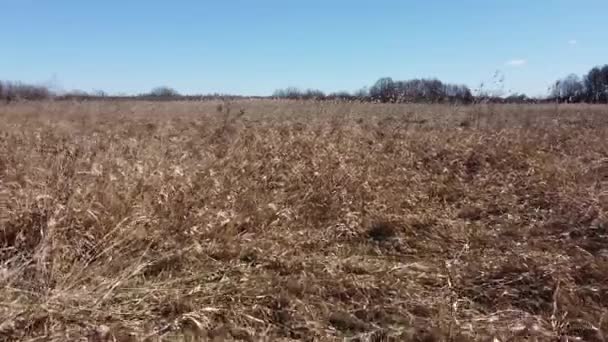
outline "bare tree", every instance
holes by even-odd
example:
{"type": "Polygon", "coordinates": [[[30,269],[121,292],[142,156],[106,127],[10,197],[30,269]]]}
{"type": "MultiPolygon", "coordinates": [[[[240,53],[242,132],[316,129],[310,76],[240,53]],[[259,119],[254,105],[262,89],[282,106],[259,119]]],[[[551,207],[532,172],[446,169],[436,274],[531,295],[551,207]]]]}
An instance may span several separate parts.
{"type": "Polygon", "coordinates": [[[378,100],[382,102],[390,102],[395,100],[395,85],[393,80],[389,77],[385,77],[380,79],[371,87],[369,92],[372,99],[374,100],[378,100]]]}
{"type": "Polygon", "coordinates": [[[180,96],[179,92],[178,92],[174,89],[167,86],[161,86],[155,88],[151,90],[149,94],[147,94],[148,96],[157,97],[167,98],[172,97],[176,97],[180,96]]]}
{"type": "Polygon", "coordinates": [[[585,86],[577,75],[571,74],[565,78],[556,82],[552,88],[551,95],[552,97],[560,102],[578,102],[582,101],[585,94],[585,86]]]}

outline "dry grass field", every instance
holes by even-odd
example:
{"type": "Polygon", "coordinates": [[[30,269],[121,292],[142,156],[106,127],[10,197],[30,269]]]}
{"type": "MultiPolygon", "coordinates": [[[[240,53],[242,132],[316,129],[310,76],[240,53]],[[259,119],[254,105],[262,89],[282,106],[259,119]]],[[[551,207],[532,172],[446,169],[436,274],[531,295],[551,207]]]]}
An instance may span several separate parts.
{"type": "Polygon", "coordinates": [[[491,105],[465,106],[247,101],[230,102],[34,102],[0,104],[0,341],[293,341],[608,341],[608,107],[581,105],[491,105]]]}

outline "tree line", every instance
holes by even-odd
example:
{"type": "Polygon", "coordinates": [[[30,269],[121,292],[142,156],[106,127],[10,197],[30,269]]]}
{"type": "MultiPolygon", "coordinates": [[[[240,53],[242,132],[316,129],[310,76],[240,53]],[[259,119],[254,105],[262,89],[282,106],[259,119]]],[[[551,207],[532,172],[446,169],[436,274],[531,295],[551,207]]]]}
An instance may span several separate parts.
{"type": "Polygon", "coordinates": [[[445,83],[436,79],[415,79],[403,81],[395,81],[389,77],[378,79],[370,88],[366,87],[352,93],[344,91],[326,94],[319,90],[313,89],[301,90],[294,87],[276,90],[271,97],[279,99],[312,100],[342,100],[366,102],[395,103],[455,103],[459,104],[484,103],[538,103],[538,99],[530,98],[524,94],[515,93],[505,97],[498,95],[494,92],[481,89],[476,91],[476,95],[467,85],[445,83]]]}
{"type": "Polygon", "coordinates": [[[470,88],[464,85],[444,83],[436,79],[416,79],[404,81],[395,81],[389,77],[382,78],[369,88],[364,88],[354,93],[343,92],[326,94],[319,90],[310,89],[306,90],[300,90],[292,87],[275,91],[273,98],[326,100],[339,99],[376,102],[405,103],[419,102],[430,103],[460,103],[465,104],[482,102],[505,103],[565,102],[572,103],[608,103],[608,65],[594,67],[582,77],[572,74],[563,79],[557,81],[551,86],[548,97],[541,99],[530,98],[524,94],[512,94],[508,96],[497,96],[480,90],[474,95],[470,88]]]}
{"type": "Polygon", "coordinates": [[[583,102],[590,103],[600,103],[604,104],[608,103],[608,64],[601,67],[598,66],[593,68],[586,74],[581,77],[575,74],[572,74],[563,79],[556,81],[551,88],[551,98],[558,102],[579,103],[583,102]]]}
{"type": "MultiPolygon", "coordinates": [[[[368,102],[397,103],[453,103],[466,104],[482,102],[507,103],[521,103],[538,102],[540,99],[532,99],[523,94],[514,94],[505,97],[490,94],[482,91],[477,91],[475,95],[468,86],[459,84],[445,83],[437,79],[416,79],[401,81],[396,81],[389,77],[384,77],[375,82],[371,87],[366,87],[351,93],[344,91],[325,94],[322,90],[312,89],[303,90],[293,87],[276,90],[271,97],[277,99],[355,101],[368,102]]],[[[104,91],[96,91],[89,93],[81,91],[76,91],[60,94],[55,93],[45,86],[25,84],[20,82],[0,81],[0,99],[8,102],[19,99],[30,100],[36,100],[52,98],[85,100],[90,99],[134,99],[157,100],[199,100],[253,98],[266,98],[262,96],[253,97],[219,94],[197,95],[183,95],[174,89],[166,86],[157,87],[148,92],[133,96],[108,96],[104,91]]],[[[592,68],[589,72],[581,77],[573,74],[555,82],[550,89],[549,96],[542,101],[577,103],[583,102],[590,103],[608,103],[608,65],[592,68]]]]}
{"type": "Polygon", "coordinates": [[[166,86],[156,87],[148,92],[135,95],[110,95],[101,90],[87,92],[80,90],[76,90],[58,93],[51,90],[48,87],[40,85],[34,85],[18,82],[0,81],[0,102],[4,102],[8,103],[19,100],[42,100],[46,99],[63,100],[76,100],[80,101],[93,100],[122,100],[137,99],[155,101],[186,100],[203,100],[226,99],[231,100],[249,98],[264,98],[262,97],[250,97],[243,96],[217,93],[196,95],[184,95],[172,88],[166,86]]]}
{"type": "Polygon", "coordinates": [[[448,103],[473,103],[474,97],[471,91],[467,86],[454,84],[444,83],[436,79],[418,79],[403,81],[394,81],[391,77],[386,77],[378,80],[375,84],[368,88],[361,89],[353,93],[345,92],[346,91],[326,94],[320,90],[313,89],[301,90],[297,88],[291,87],[275,91],[272,97],[283,99],[294,99],[335,100],[353,100],[390,103],[419,102],[448,103]]]}
{"type": "Polygon", "coordinates": [[[9,102],[14,99],[38,100],[43,99],[49,98],[53,94],[47,87],[25,84],[18,82],[14,82],[0,81],[0,100],[4,100],[9,102]]]}

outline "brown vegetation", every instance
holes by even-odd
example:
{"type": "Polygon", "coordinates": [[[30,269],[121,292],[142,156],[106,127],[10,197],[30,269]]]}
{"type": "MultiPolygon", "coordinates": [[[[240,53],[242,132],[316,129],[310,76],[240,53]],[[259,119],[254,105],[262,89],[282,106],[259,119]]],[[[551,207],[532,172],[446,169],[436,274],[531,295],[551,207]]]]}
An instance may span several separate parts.
{"type": "Polygon", "coordinates": [[[365,104],[274,101],[206,102],[34,102],[0,105],[0,169],[5,197],[0,206],[0,341],[162,341],[233,340],[470,341],[568,340],[605,341],[608,336],[608,108],[595,106],[507,105],[466,106],[365,104]]]}

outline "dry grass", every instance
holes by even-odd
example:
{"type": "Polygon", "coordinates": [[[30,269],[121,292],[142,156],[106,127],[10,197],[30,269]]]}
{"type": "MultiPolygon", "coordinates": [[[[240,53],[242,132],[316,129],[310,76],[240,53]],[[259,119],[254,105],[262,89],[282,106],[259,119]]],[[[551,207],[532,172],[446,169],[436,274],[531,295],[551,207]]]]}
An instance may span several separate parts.
{"type": "Polygon", "coordinates": [[[0,169],[5,196],[0,235],[0,341],[59,341],[338,340],[367,341],[569,340],[604,341],[608,338],[608,133],[608,108],[592,106],[515,106],[465,107],[249,101],[223,105],[221,114],[217,103],[26,103],[0,106],[0,169]]]}

